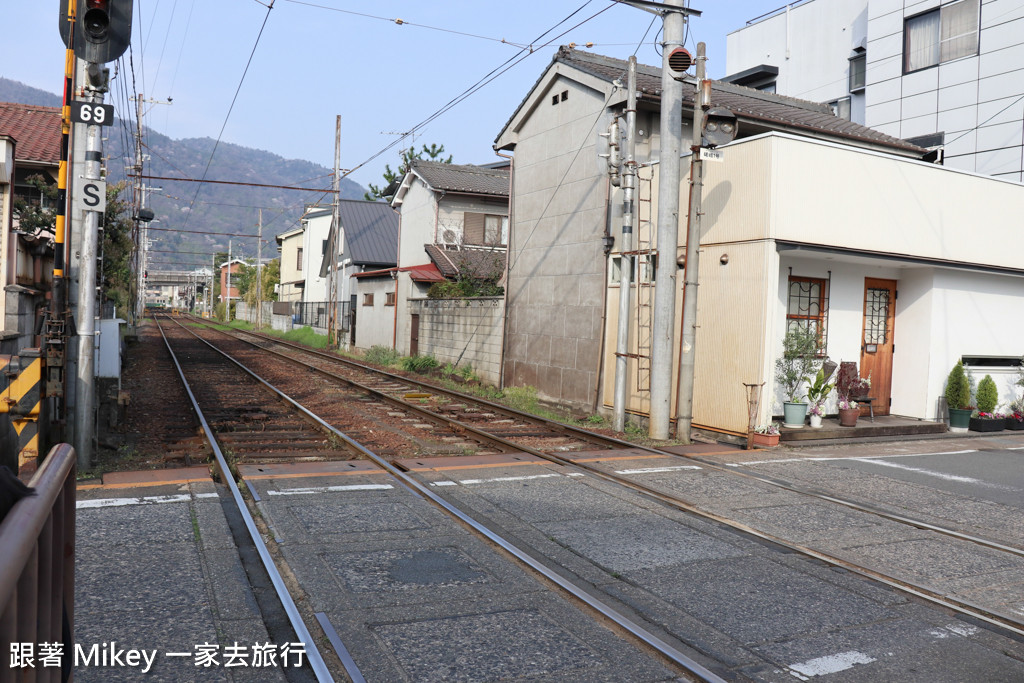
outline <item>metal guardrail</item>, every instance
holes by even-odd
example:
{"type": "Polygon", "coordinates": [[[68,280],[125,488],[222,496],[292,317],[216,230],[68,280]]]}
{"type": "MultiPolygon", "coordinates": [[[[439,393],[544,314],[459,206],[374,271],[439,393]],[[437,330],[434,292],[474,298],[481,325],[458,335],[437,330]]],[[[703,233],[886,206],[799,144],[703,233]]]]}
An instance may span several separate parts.
{"type": "Polygon", "coordinates": [[[69,444],[59,444],[50,451],[30,482],[36,494],[22,499],[14,505],[0,524],[0,642],[7,644],[31,644],[37,651],[40,643],[63,643],[64,677],[61,667],[40,667],[37,652],[35,668],[11,668],[9,646],[0,655],[0,683],[19,681],[27,671],[35,681],[62,681],[70,674],[74,608],[75,517],[76,507],[76,453],[69,444]]]}
{"type": "MultiPolygon", "coordinates": [[[[291,303],[291,313],[294,325],[307,325],[311,327],[325,329],[328,324],[330,302],[311,302],[300,301],[291,303]]],[[[335,319],[341,331],[347,331],[350,327],[350,301],[335,302],[336,310],[335,319]]]]}

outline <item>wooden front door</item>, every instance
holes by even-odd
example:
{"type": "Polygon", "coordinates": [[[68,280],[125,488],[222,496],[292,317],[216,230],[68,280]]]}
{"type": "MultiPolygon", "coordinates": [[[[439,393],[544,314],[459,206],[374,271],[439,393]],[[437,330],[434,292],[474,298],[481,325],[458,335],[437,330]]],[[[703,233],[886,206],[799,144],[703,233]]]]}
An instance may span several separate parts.
{"type": "Polygon", "coordinates": [[[892,376],[892,363],[894,344],[894,325],[897,281],[883,279],[865,278],[860,374],[871,379],[869,395],[874,398],[873,405],[875,415],[886,415],[890,414],[892,376]]]}

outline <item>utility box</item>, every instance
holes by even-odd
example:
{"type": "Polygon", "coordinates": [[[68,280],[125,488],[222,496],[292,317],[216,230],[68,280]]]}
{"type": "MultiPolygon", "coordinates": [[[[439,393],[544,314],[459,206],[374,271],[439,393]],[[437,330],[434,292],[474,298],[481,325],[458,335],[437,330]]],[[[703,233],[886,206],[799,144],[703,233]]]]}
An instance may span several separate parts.
{"type": "Polygon", "coordinates": [[[99,323],[99,332],[98,351],[96,355],[96,376],[100,378],[117,379],[119,384],[121,373],[121,347],[120,326],[127,321],[117,318],[101,319],[99,323]]]}

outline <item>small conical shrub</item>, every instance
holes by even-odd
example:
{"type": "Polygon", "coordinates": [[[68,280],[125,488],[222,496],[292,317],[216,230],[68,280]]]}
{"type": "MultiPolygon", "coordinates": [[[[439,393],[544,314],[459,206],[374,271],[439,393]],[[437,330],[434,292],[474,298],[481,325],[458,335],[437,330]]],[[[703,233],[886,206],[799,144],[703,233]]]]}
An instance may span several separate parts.
{"type": "Polygon", "coordinates": [[[991,413],[993,412],[998,402],[998,389],[993,379],[990,375],[986,375],[979,383],[977,390],[977,407],[980,412],[991,413]]]}
{"type": "Polygon", "coordinates": [[[948,408],[955,409],[967,409],[970,405],[970,387],[962,362],[958,361],[951,371],[947,379],[945,395],[948,408]]]}

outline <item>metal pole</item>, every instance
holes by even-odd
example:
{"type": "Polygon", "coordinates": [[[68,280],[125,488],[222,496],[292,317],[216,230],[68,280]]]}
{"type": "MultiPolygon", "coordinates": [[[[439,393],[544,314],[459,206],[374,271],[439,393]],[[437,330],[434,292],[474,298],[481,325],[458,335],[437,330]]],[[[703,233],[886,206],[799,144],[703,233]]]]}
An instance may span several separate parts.
{"type": "MultiPolygon", "coordinates": [[[[660,168],[657,237],[657,261],[653,317],[649,437],[662,440],[669,438],[670,424],[676,289],[676,255],[678,243],[680,156],[682,141],[682,84],[673,78],[669,65],[669,57],[673,50],[682,46],[684,36],[685,20],[683,12],[667,11],[664,15],[662,85],[660,129],[660,168]]],[[[666,0],[665,4],[684,9],[685,0],[666,0]]]]}
{"type": "Polygon", "coordinates": [[[703,173],[703,163],[700,156],[705,105],[710,104],[704,101],[704,85],[706,70],[706,44],[701,42],[697,44],[696,67],[696,89],[694,97],[693,130],[691,151],[690,202],[684,274],[684,294],[677,403],[676,438],[686,443],[690,443],[693,408],[693,399],[695,368],[695,348],[699,261],[699,244],[701,232],[703,173]]]}
{"type": "MultiPolygon", "coordinates": [[[[143,318],[145,307],[146,277],[146,243],[148,235],[148,222],[143,222],[140,230],[138,285],[138,297],[136,315],[136,325],[140,325],[143,318]]],[[[146,187],[144,183],[139,184],[139,177],[143,170],[142,134],[143,106],[143,93],[138,93],[136,117],[137,122],[136,139],[136,159],[135,164],[136,182],[140,190],[139,199],[139,209],[144,208],[146,200],[146,187]]]]}
{"type": "MultiPolygon", "coordinates": [[[[85,471],[91,468],[91,458],[95,433],[95,412],[96,398],[94,354],[96,340],[97,250],[100,212],[86,209],[80,245],[77,331],[79,336],[76,393],[74,438],[79,470],[85,471]]],[[[93,124],[86,124],[85,180],[100,180],[100,171],[102,151],[101,126],[93,124]]],[[[93,90],[89,99],[93,103],[103,103],[102,90],[93,90]]]]}
{"type": "Polygon", "coordinates": [[[613,410],[613,429],[622,432],[625,426],[625,410],[627,401],[629,337],[630,329],[632,270],[633,256],[630,252],[633,248],[633,199],[636,170],[635,156],[636,104],[636,56],[629,56],[627,84],[628,94],[626,113],[626,150],[623,168],[623,209],[620,251],[621,255],[619,304],[617,331],[615,375],[613,410]]]}

